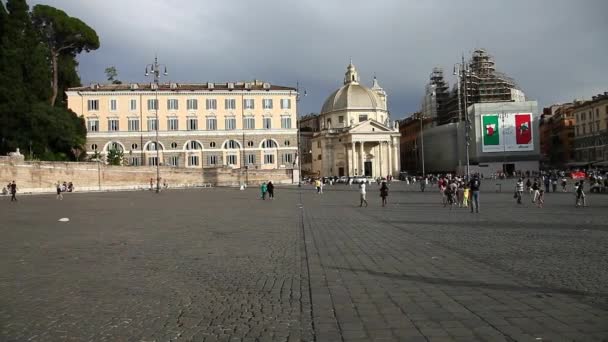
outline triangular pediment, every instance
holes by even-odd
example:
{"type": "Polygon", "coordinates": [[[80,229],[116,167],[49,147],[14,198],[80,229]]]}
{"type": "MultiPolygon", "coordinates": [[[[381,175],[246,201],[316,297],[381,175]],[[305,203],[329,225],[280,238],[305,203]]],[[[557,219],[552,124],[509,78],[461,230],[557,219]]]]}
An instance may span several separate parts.
{"type": "Polygon", "coordinates": [[[348,133],[366,133],[387,132],[394,132],[393,130],[386,126],[376,121],[372,120],[368,120],[358,124],[350,129],[348,133]]]}

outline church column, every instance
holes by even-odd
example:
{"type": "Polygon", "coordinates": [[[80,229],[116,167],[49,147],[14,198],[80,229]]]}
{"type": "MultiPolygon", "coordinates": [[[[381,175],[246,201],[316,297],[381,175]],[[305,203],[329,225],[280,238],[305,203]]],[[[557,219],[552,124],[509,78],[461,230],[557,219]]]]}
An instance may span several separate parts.
{"type": "Polygon", "coordinates": [[[392,143],[389,142],[387,145],[388,164],[388,166],[387,175],[393,173],[391,172],[392,168],[392,143]]]}
{"type": "Polygon", "coordinates": [[[354,171],[356,166],[355,142],[351,142],[350,155],[348,167],[349,169],[349,176],[351,176],[351,177],[355,175],[354,171]]]}
{"type": "Polygon", "coordinates": [[[364,175],[364,143],[362,140],[360,143],[360,170],[359,174],[362,175],[364,175]]]}
{"type": "Polygon", "coordinates": [[[399,149],[400,149],[399,141],[397,140],[395,151],[395,155],[396,167],[395,169],[397,176],[398,177],[401,170],[400,157],[400,153],[399,149]]]}
{"type": "Polygon", "coordinates": [[[383,175],[383,169],[382,162],[383,164],[382,152],[382,148],[383,142],[381,141],[379,141],[379,151],[378,155],[379,165],[379,176],[382,177],[383,175]]]}

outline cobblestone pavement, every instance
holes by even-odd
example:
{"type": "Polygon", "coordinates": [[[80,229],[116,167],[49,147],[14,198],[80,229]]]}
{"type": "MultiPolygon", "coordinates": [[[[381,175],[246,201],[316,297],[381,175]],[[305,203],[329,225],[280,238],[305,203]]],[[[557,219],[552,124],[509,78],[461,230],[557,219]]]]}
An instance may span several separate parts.
{"type": "Polygon", "coordinates": [[[378,341],[608,341],[608,195],[588,196],[591,207],[574,209],[572,194],[547,194],[545,208],[514,204],[509,193],[482,192],[481,214],[470,214],[465,208],[444,209],[434,188],[422,194],[403,184],[393,184],[387,207],[380,207],[377,186],[369,187],[367,208],[359,208],[357,189],[342,185],[327,187],[322,196],[309,189],[277,189],[277,201],[260,201],[255,188],[244,191],[221,189],[180,191],[91,194],[70,194],[61,202],[50,196],[21,197],[19,204],[0,201],[0,341],[378,341]],[[57,222],[60,217],[69,217],[71,222],[57,222]]]}

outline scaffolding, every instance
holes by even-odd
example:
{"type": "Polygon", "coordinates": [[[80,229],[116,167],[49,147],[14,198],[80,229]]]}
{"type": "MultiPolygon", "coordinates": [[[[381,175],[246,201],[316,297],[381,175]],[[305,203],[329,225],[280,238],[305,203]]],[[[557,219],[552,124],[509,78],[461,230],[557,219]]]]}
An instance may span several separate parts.
{"type": "MultiPolygon", "coordinates": [[[[483,49],[476,49],[468,62],[468,72],[461,79],[461,92],[468,105],[487,102],[497,102],[518,101],[523,97],[523,93],[514,80],[503,73],[497,71],[494,58],[483,49]]],[[[458,121],[458,94],[455,86],[449,94],[443,111],[438,112],[438,120],[440,125],[458,121]]]]}

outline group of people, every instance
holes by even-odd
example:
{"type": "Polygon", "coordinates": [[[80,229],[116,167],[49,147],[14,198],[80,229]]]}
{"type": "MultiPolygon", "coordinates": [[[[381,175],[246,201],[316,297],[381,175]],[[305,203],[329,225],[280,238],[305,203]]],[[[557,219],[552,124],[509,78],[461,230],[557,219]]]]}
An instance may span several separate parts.
{"type": "MultiPolygon", "coordinates": [[[[479,213],[479,194],[481,183],[479,175],[475,174],[467,181],[466,179],[458,177],[443,176],[438,178],[437,183],[442,200],[443,206],[452,208],[455,206],[465,208],[470,208],[471,213],[479,213]]],[[[427,180],[423,180],[421,183],[421,191],[423,191],[427,180]]]]}
{"type": "Polygon", "coordinates": [[[274,200],[274,184],[270,180],[267,182],[263,182],[260,187],[261,195],[261,199],[264,200],[266,199],[266,194],[270,200],[274,200]]]}
{"type": "Polygon", "coordinates": [[[58,181],[56,184],[56,190],[57,196],[55,197],[59,200],[63,200],[63,192],[72,192],[74,191],[74,187],[72,182],[65,182],[65,181],[62,183],[58,181]]]}
{"type": "Polygon", "coordinates": [[[15,181],[13,180],[14,181],[8,183],[7,186],[2,188],[2,193],[3,195],[7,195],[10,194],[11,196],[11,202],[16,201],[17,201],[16,194],[17,190],[17,186],[15,181]]]}
{"type": "MultiPolygon", "coordinates": [[[[166,189],[168,188],[168,184],[167,181],[162,179],[163,178],[159,178],[159,188],[162,180],[162,186],[165,190],[166,189]]],[[[154,178],[150,178],[149,185],[150,183],[150,187],[149,190],[153,190],[155,189],[155,185],[154,178]]]]}
{"type": "MultiPolygon", "coordinates": [[[[522,197],[525,188],[525,191],[530,194],[531,202],[541,209],[543,207],[545,200],[545,193],[549,193],[552,187],[553,192],[557,192],[558,181],[557,178],[546,176],[545,177],[530,179],[529,177],[524,184],[523,178],[519,178],[516,184],[515,189],[514,197],[517,201],[518,204],[522,204],[522,197]]],[[[576,196],[575,207],[587,206],[584,188],[584,180],[577,180],[574,185],[574,192],[576,196]]],[[[560,181],[561,183],[562,192],[567,192],[567,181],[566,177],[562,177],[560,181]]]]}

